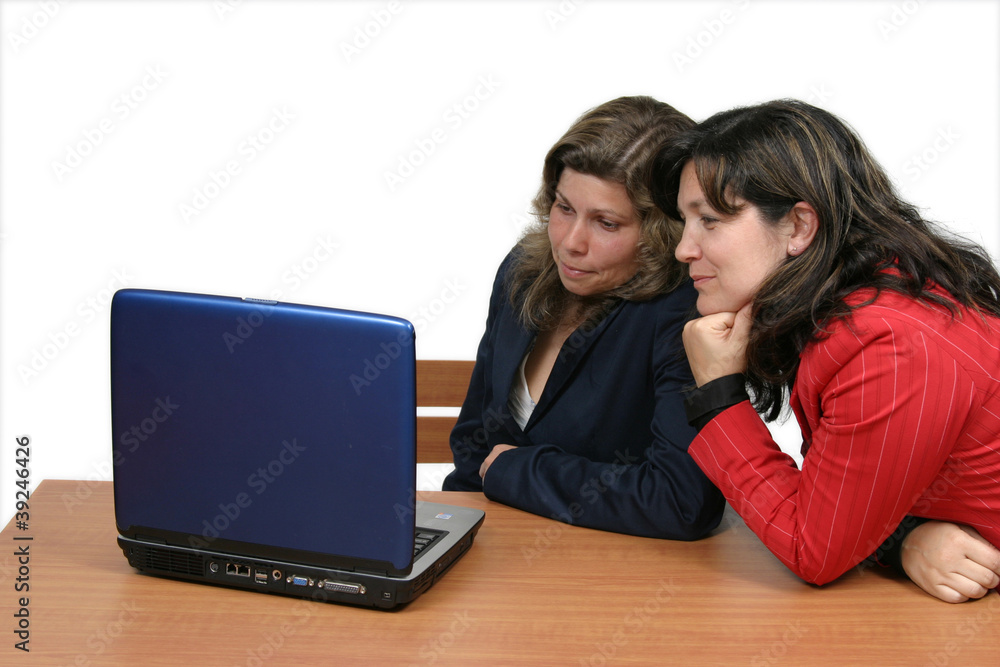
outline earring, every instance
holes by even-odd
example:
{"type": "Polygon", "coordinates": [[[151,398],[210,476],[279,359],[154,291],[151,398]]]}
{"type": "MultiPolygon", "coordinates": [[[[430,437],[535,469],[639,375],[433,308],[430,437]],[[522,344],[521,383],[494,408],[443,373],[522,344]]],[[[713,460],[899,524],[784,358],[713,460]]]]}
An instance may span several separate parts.
{"type": "Polygon", "coordinates": [[[797,246],[791,248],[792,254],[794,255],[798,254],[798,248],[797,246]]]}

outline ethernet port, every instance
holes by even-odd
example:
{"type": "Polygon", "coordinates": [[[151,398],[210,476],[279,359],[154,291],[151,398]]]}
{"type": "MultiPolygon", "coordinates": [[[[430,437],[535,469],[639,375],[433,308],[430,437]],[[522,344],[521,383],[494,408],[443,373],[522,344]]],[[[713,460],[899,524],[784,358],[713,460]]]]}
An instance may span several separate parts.
{"type": "Polygon", "coordinates": [[[229,562],[226,566],[226,574],[228,575],[246,577],[250,577],[251,573],[251,568],[247,565],[229,562]]]}

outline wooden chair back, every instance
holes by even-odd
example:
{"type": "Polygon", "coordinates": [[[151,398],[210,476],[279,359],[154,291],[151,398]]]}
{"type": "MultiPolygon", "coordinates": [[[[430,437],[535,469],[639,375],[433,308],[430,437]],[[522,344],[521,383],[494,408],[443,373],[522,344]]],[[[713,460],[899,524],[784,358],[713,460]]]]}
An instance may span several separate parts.
{"type": "MultiPolygon", "coordinates": [[[[416,370],[417,380],[416,384],[418,408],[461,407],[467,392],[474,365],[474,361],[434,360],[417,360],[416,370]]],[[[446,416],[417,416],[417,453],[416,458],[418,463],[453,463],[453,458],[449,443],[449,435],[458,417],[446,416]]]]}

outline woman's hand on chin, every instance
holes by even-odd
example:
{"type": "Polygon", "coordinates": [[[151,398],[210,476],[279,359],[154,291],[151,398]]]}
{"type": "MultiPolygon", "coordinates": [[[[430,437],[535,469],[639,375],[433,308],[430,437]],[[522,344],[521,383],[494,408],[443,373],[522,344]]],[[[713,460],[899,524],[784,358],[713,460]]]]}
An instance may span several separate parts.
{"type": "Polygon", "coordinates": [[[723,312],[707,315],[689,322],[684,326],[683,341],[690,366],[696,383],[699,387],[712,380],[729,375],[746,372],[746,348],[751,322],[750,316],[751,304],[747,304],[737,312],[723,312]]]}

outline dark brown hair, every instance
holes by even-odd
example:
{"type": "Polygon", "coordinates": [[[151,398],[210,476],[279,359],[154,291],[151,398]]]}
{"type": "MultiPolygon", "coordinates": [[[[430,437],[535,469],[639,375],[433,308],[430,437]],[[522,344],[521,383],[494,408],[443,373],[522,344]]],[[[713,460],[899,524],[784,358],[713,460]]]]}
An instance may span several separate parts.
{"type": "Polygon", "coordinates": [[[760,209],[764,221],[776,224],[800,201],[812,205],[820,220],[815,238],[802,254],[786,259],[759,288],[753,299],[753,322],[747,349],[747,378],[757,410],[774,420],[781,412],[785,391],[790,390],[804,345],[823,335],[824,328],[832,319],[850,315],[845,297],[860,288],[889,289],[948,308],[954,315],[956,302],[980,312],[1000,315],[1000,276],[986,250],[925,220],[915,207],[900,198],[884,170],[878,165],[856,133],[835,115],[797,100],[781,100],[715,114],[656,156],[651,174],[653,195],[658,206],[682,229],[677,203],[681,169],[691,161],[709,205],[722,213],[735,214],[749,203],[760,209]],[[930,290],[936,284],[952,295],[954,302],[930,290]]]}

